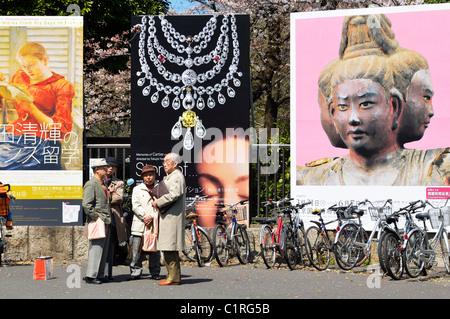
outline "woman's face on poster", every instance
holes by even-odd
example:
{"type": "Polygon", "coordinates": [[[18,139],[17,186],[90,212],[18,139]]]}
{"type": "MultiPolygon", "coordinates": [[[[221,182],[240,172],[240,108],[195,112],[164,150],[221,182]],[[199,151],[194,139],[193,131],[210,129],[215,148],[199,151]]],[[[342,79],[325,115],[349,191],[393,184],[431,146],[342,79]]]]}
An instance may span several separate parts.
{"type": "Polygon", "coordinates": [[[47,61],[45,58],[41,60],[34,56],[30,55],[26,55],[18,58],[18,59],[20,66],[24,71],[32,80],[36,80],[41,78],[44,74],[47,66],[47,61]]]}
{"type": "Polygon", "coordinates": [[[199,184],[202,188],[204,194],[209,196],[205,201],[198,204],[197,208],[200,223],[207,227],[215,227],[215,216],[218,209],[214,204],[219,203],[233,204],[241,200],[249,198],[249,164],[248,155],[249,143],[244,139],[227,138],[215,141],[205,147],[202,151],[201,163],[198,163],[196,167],[199,178],[199,184]]]}

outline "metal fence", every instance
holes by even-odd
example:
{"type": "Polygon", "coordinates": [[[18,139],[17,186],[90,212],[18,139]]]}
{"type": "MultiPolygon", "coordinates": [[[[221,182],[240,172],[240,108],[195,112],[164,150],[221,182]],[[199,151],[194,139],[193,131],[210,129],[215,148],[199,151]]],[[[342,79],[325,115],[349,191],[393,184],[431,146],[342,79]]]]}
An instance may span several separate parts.
{"type": "MultiPolygon", "coordinates": [[[[261,203],[270,199],[277,200],[285,197],[290,196],[290,145],[274,144],[251,144],[251,151],[250,178],[250,210],[251,220],[258,221],[265,219],[269,216],[269,210],[261,203]]],[[[116,158],[119,166],[116,174],[120,179],[125,180],[129,178],[131,174],[130,169],[130,163],[131,149],[130,144],[101,144],[92,143],[86,144],[85,161],[87,168],[91,158],[98,158],[111,156],[116,158]]],[[[86,182],[89,178],[89,169],[85,169],[83,177],[86,182]]]]}
{"type": "Polygon", "coordinates": [[[290,145],[282,144],[252,144],[251,149],[253,158],[251,166],[251,181],[250,185],[251,191],[252,220],[256,221],[265,219],[269,217],[269,208],[261,204],[269,199],[276,200],[290,196],[290,161],[291,157],[290,150],[290,145]]]}
{"type": "Polygon", "coordinates": [[[118,164],[118,168],[116,172],[117,177],[125,181],[125,180],[129,178],[131,174],[130,171],[130,164],[131,148],[130,144],[86,144],[86,153],[85,167],[88,168],[83,170],[84,177],[84,182],[89,179],[89,159],[94,158],[98,158],[115,157],[118,164]]]}

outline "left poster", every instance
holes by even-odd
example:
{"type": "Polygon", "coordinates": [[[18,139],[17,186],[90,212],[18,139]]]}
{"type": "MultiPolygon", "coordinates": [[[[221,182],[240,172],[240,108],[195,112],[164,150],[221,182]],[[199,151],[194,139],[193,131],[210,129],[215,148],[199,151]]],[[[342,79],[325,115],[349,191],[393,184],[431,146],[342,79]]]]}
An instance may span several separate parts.
{"type": "Polygon", "coordinates": [[[82,225],[82,202],[83,136],[83,18],[78,16],[62,17],[20,17],[6,16],[0,18],[0,182],[11,185],[11,190],[16,200],[11,206],[14,225],[37,225],[41,226],[62,225],[82,225]]]}

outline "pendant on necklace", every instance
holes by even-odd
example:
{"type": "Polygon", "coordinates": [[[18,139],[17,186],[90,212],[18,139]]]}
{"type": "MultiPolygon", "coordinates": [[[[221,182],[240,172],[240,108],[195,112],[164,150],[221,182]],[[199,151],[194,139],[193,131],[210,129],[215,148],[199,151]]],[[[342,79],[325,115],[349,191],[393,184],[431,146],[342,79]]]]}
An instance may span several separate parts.
{"type": "Polygon", "coordinates": [[[182,136],[183,132],[183,127],[185,127],[186,131],[184,135],[183,143],[183,147],[187,150],[191,150],[194,145],[194,136],[192,133],[191,129],[194,128],[194,132],[197,137],[201,139],[205,137],[206,133],[206,130],[202,122],[198,117],[195,112],[191,110],[187,110],[180,116],[178,120],[173,127],[171,131],[171,134],[174,139],[177,139],[182,136]]]}
{"type": "Polygon", "coordinates": [[[183,106],[186,110],[191,110],[195,105],[195,101],[189,88],[188,87],[188,91],[182,102],[183,106]]]}
{"type": "Polygon", "coordinates": [[[187,86],[193,86],[196,84],[197,80],[197,76],[196,72],[191,69],[186,69],[182,74],[181,79],[182,77],[182,82],[187,86]]]}

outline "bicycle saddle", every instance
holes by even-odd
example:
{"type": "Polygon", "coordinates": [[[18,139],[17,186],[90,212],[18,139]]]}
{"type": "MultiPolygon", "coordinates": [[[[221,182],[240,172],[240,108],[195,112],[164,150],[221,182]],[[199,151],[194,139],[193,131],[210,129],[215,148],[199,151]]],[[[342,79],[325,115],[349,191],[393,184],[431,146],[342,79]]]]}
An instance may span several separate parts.
{"type": "Polygon", "coordinates": [[[352,214],[355,214],[359,216],[363,216],[364,214],[364,210],[360,209],[352,209],[352,214]]]}
{"type": "Polygon", "coordinates": [[[312,211],[312,214],[317,215],[321,214],[324,210],[322,209],[316,209],[312,211]]]}
{"type": "Polygon", "coordinates": [[[428,212],[426,213],[419,213],[415,215],[416,218],[420,220],[425,221],[426,219],[430,219],[430,216],[428,212]]]}
{"type": "Polygon", "coordinates": [[[398,216],[390,215],[392,216],[388,216],[386,219],[386,221],[389,225],[390,224],[394,222],[398,221],[398,216]]]}
{"type": "Polygon", "coordinates": [[[275,223],[277,220],[277,218],[269,218],[261,222],[264,224],[268,224],[275,223]]]}
{"type": "Polygon", "coordinates": [[[185,216],[186,219],[197,218],[198,216],[198,214],[196,213],[191,212],[185,216]]]}

